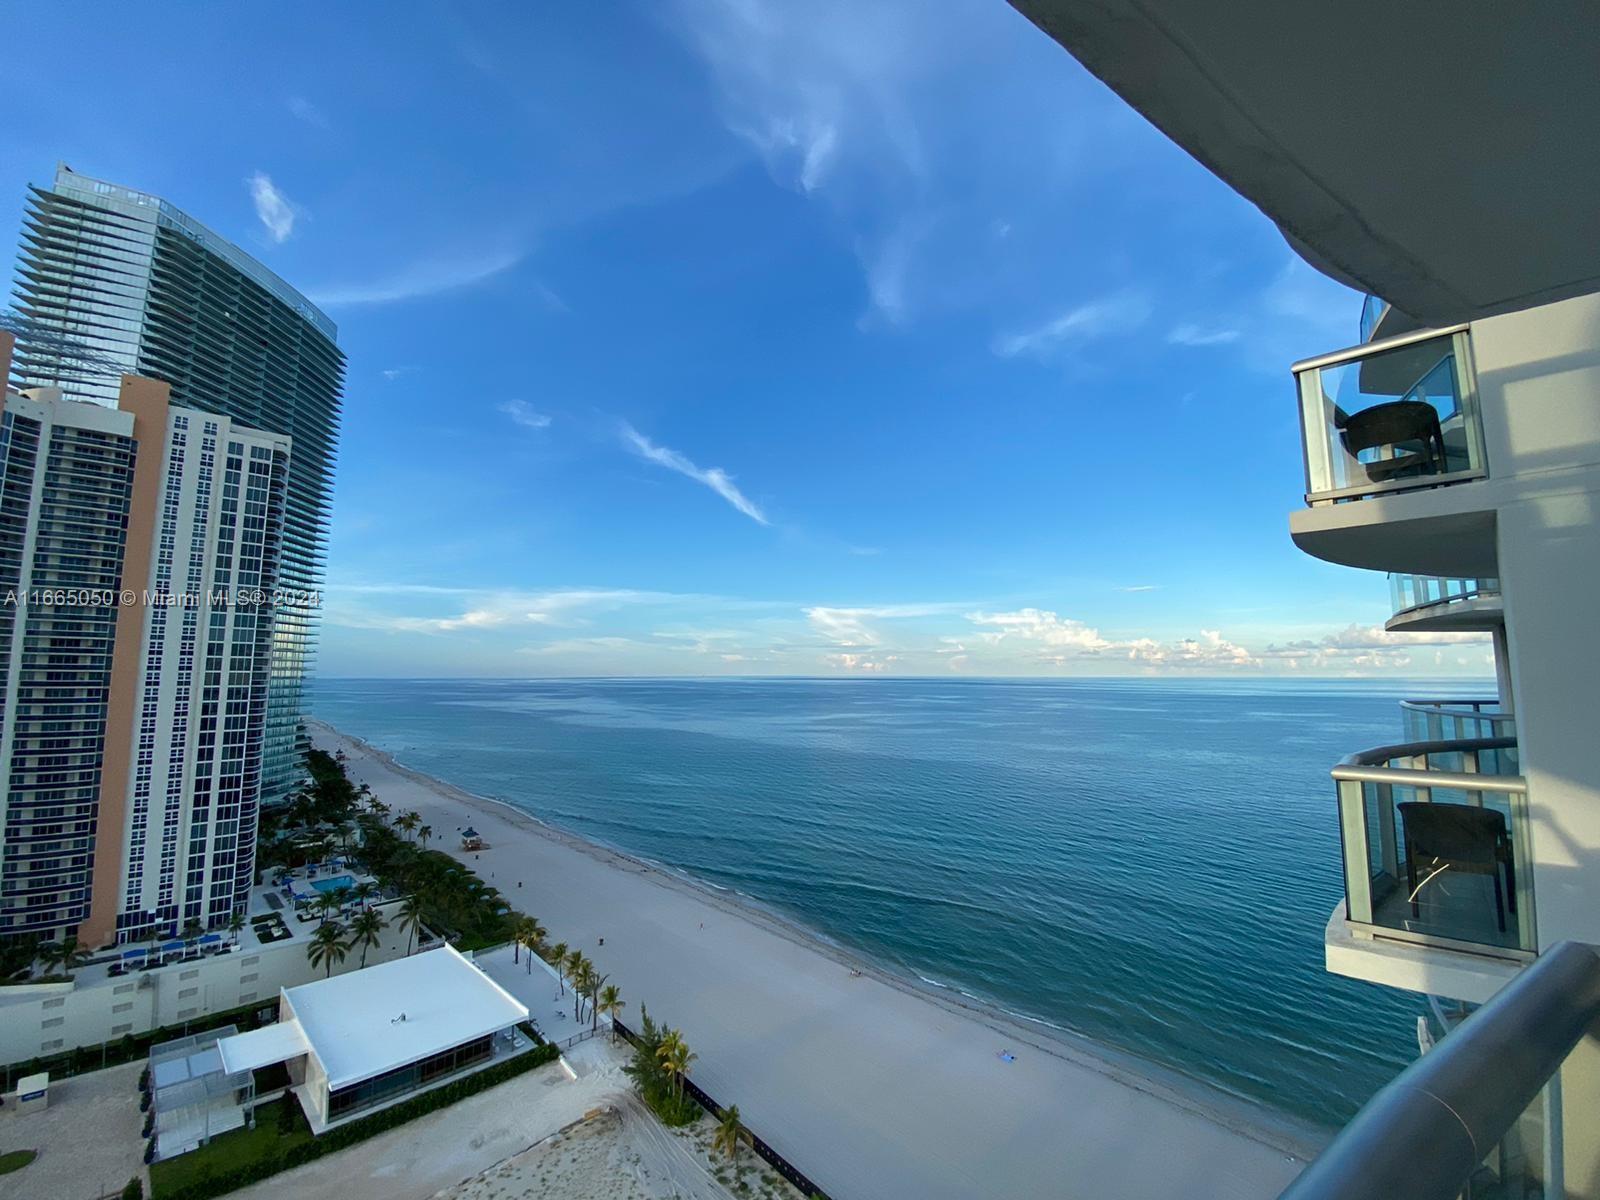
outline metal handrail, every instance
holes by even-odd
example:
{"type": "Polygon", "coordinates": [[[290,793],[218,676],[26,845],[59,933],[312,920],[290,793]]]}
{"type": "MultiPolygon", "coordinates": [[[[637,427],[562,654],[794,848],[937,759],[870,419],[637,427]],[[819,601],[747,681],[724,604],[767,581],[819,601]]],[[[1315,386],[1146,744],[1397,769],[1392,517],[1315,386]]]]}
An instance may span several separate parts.
{"type": "Polygon", "coordinates": [[[1339,365],[1416,343],[1469,331],[1470,325],[1463,323],[1455,325],[1417,330],[1298,361],[1291,365],[1291,372],[1296,375],[1308,370],[1339,365]]]}
{"type": "Polygon", "coordinates": [[[1464,711],[1474,714],[1486,716],[1507,715],[1494,710],[1486,712],[1479,706],[1499,705],[1500,701],[1498,697],[1474,698],[1442,697],[1440,698],[1409,698],[1400,700],[1401,707],[1415,711],[1440,711],[1455,712],[1449,706],[1465,705],[1470,707],[1464,711]]]}
{"type": "Polygon", "coordinates": [[[1467,600],[1476,600],[1492,597],[1499,599],[1502,595],[1498,587],[1479,587],[1423,601],[1394,610],[1392,618],[1428,609],[1446,606],[1467,600]]]}
{"type": "Polygon", "coordinates": [[[1405,1197],[1409,1200],[1455,1200],[1476,1170],[1559,1069],[1578,1042],[1600,1022],[1600,954],[1594,946],[1570,941],[1560,943],[1535,961],[1450,1034],[1373,1097],[1309,1167],[1281,1193],[1280,1200],[1369,1200],[1373,1197],[1405,1197]]]}
{"type": "Polygon", "coordinates": [[[1518,743],[1515,737],[1425,741],[1378,747],[1347,756],[1332,768],[1331,775],[1336,780],[1399,784],[1424,787],[1520,794],[1527,792],[1527,780],[1519,775],[1500,775],[1386,766],[1392,760],[1423,757],[1436,753],[1484,750],[1515,749],[1518,743]]]}

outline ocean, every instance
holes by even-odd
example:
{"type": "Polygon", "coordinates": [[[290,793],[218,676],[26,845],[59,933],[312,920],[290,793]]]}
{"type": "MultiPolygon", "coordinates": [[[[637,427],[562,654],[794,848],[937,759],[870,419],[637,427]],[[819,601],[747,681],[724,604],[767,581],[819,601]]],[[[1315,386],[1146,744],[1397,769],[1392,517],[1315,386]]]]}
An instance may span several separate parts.
{"type": "MultiPolygon", "coordinates": [[[[1053,680],[586,679],[517,681],[320,680],[312,690],[312,713],[423,772],[520,807],[551,824],[745,895],[930,988],[947,988],[1160,1064],[1304,1120],[1337,1125],[1412,1058],[1422,999],[1327,975],[1322,966],[1323,927],[1342,895],[1338,827],[1329,767],[1347,752],[1401,740],[1397,699],[1418,692],[1402,683],[1053,680]]],[[[1427,694],[1472,694],[1432,684],[1427,694]]]]}

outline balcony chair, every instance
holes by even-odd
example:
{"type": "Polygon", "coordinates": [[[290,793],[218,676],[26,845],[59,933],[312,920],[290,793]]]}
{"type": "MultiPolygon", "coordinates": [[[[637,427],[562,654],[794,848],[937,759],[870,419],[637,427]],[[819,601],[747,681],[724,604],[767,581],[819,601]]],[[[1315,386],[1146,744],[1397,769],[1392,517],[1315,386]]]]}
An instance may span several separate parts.
{"type": "Polygon", "coordinates": [[[1506,912],[1516,913],[1515,877],[1511,843],[1505,816],[1497,810],[1461,804],[1412,802],[1397,805],[1404,832],[1405,860],[1412,917],[1420,918],[1419,891],[1438,873],[1491,875],[1493,881],[1498,931],[1506,932],[1506,912]]]}
{"type": "Polygon", "coordinates": [[[1336,409],[1335,424],[1347,455],[1359,462],[1371,482],[1380,483],[1399,478],[1446,473],[1448,460],[1438,413],[1430,403],[1403,399],[1374,405],[1351,414],[1336,409]],[[1391,450],[1389,456],[1369,461],[1359,460],[1361,452],[1381,448],[1391,450]]]}

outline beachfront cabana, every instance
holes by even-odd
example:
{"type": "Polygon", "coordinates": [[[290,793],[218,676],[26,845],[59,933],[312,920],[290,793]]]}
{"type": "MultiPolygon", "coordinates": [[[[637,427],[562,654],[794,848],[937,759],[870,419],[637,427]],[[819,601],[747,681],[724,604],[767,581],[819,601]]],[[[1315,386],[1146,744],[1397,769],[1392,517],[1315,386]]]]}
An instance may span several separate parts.
{"type": "Polygon", "coordinates": [[[354,1115],[393,1103],[531,1046],[514,1028],[528,1017],[528,1009],[450,946],[281,991],[278,1023],[219,1042],[222,1067],[229,1072],[249,1071],[282,1062],[315,1134],[354,1115]]]}
{"type": "Polygon", "coordinates": [[[480,835],[472,827],[466,827],[460,833],[461,846],[462,850],[476,851],[482,849],[484,844],[480,835]]]}

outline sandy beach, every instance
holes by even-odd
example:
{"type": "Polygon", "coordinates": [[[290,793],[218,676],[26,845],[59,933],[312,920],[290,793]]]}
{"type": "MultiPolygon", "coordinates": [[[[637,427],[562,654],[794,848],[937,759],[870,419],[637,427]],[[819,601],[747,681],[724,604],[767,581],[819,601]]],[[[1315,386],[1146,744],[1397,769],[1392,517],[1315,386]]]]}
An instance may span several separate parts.
{"type": "Polygon", "coordinates": [[[1173,1196],[1250,1199],[1276,1196],[1319,1148],[1324,1134],[1180,1077],[889,975],[734,897],[543,825],[521,811],[409,770],[374,748],[317,722],[307,722],[319,747],[345,752],[349,773],[395,810],[417,810],[436,833],[435,845],[455,854],[547,926],[551,937],[581,948],[620,986],[634,1020],[642,998],[655,1016],[679,1028],[699,1056],[692,1077],[723,1103],[737,1103],[746,1122],[838,1200],[1047,1196],[1139,1200],[1173,1196]],[[459,851],[456,830],[471,824],[490,846],[479,854],[459,851]]]}

